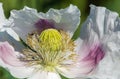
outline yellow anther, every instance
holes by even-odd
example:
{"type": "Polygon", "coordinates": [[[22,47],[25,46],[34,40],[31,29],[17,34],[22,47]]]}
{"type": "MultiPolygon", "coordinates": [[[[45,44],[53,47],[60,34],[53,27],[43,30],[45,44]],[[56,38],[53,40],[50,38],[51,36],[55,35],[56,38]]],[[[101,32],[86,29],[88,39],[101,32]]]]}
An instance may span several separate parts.
{"type": "Polygon", "coordinates": [[[46,29],[48,30],[44,30],[40,35],[39,40],[40,38],[40,44],[41,42],[43,46],[49,50],[54,51],[58,50],[60,48],[62,40],[62,37],[60,33],[58,33],[60,32],[55,29],[46,29]]]}

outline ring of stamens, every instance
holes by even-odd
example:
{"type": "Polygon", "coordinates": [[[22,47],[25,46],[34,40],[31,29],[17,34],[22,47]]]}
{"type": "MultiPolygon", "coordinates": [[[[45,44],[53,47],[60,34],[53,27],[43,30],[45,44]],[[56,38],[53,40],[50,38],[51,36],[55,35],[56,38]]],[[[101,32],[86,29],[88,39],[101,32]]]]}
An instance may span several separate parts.
{"type": "MultiPolygon", "coordinates": [[[[27,66],[40,65],[40,67],[42,66],[44,70],[49,71],[55,71],[55,66],[69,65],[64,63],[63,62],[68,60],[73,62],[76,61],[76,55],[74,49],[75,45],[73,40],[72,42],[70,35],[67,33],[63,31],[58,31],[54,29],[46,29],[48,30],[44,30],[40,35],[37,33],[29,34],[27,37],[27,44],[34,50],[36,51],[33,51],[29,49],[25,49],[23,50],[23,54],[24,56],[19,60],[27,62],[27,66]]],[[[72,64],[74,63],[70,63],[72,64]]]]}

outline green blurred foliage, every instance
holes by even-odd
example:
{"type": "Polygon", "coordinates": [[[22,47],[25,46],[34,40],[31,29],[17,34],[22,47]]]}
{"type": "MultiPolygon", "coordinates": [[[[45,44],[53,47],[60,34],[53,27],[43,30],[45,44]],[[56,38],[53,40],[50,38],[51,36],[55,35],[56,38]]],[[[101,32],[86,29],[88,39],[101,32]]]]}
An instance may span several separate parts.
{"type": "Polygon", "coordinates": [[[16,79],[18,78],[14,78],[13,75],[12,77],[8,71],[1,67],[0,68],[0,79],[16,79]]]}
{"type": "MultiPolygon", "coordinates": [[[[37,9],[39,13],[40,11],[42,12],[46,12],[51,8],[59,9],[67,7],[71,4],[73,4],[77,6],[78,6],[79,10],[80,8],[81,14],[81,24],[82,24],[88,15],[89,13],[89,5],[92,4],[99,6],[104,6],[109,9],[113,11],[115,11],[120,14],[120,8],[119,6],[120,0],[0,0],[1,3],[2,1],[3,5],[5,14],[7,18],[9,17],[10,13],[11,10],[16,9],[18,10],[23,8],[25,6],[29,6],[29,7],[37,9]]],[[[12,77],[9,72],[8,73],[5,69],[1,68],[0,69],[0,79],[16,79],[12,77]]],[[[75,39],[79,34],[79,28],[76,32],[76,33],[74,37],[75,39]]],[[[80,27],[81,26],[77,27],[80,28],[80,27]]]]}

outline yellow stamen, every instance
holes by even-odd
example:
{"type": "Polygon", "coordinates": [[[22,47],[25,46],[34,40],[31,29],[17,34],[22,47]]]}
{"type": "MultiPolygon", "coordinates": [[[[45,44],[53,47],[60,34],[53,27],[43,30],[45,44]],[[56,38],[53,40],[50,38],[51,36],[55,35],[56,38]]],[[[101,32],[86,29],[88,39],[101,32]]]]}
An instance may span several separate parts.
{"type": "Polygon", "coordinates": [[[44,44],[45,49],[46,48],[51,51],[55,51],[59,49],[61,45],[62,39],[62,37],[60,33],[58,33],[60,32],[55,29],[46,29],[48,30],[44,30],[40,35],[39,40],[40,38],[40,44],[41,42],[43,46],[44,44]],[[49,48],[47,48],[47,47],[48,47],[49,48]]]}

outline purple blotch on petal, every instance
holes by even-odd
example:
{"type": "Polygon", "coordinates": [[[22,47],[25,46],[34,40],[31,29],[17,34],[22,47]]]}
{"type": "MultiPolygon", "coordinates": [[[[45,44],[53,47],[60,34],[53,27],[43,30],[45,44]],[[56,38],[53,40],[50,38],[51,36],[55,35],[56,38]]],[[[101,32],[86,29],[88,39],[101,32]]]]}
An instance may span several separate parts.
{"type": "Polygon", "coordinates": [[[55,28],[54,21],[53,20],[43,19],[39,19],[38,22],[35,23],[35,25],[39,32],[41,32],[46,29],[53,28],[55,28]]]}
{"type": "Polygon", "coordinates": [[[88,54],[83,60],[86,61],[91,61],[91,62],[95,67],[100,61],[101,60],[103,59],[105,54],[103,48],[102,50],[102,46],[100,45],[96,45],[91,49],[90,50],[88,54]]]}
{"type": "MultiPolygon", "coordinates": [[[[82,62],[83,65],[86,70],[87,68],[87,72],[84,74],[88,74],[94,71],[94,70],[102,59],[104,58],[105,53],[102,47],[102,45],[98,44],[94,45],[93,44],[92,48],[90,47],[91,48],[86,47],[87,49],[86,53],[87,53],[85,56],[85,58],[84,56],[80,62],[82,62]]],[[[85,53],[85,52],[84,51],[84,53],[85,53]]]]}

